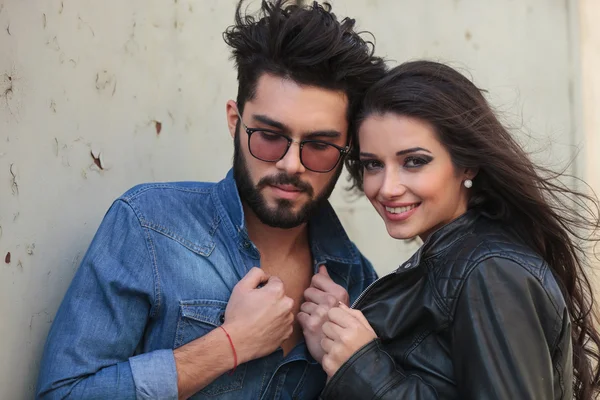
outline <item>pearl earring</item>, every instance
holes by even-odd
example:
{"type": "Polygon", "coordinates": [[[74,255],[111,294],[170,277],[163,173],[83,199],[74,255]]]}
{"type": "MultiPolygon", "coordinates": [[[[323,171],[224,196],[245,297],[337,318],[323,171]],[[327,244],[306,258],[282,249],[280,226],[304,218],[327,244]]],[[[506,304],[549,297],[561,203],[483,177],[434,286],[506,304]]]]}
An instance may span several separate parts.
{"type": "Polygon", "coordinates": [[[468,179],[467,178],[464,182],[464,186],[468,189],[472,187],[473,185],[473,184],[472,180],[468,179]]]}

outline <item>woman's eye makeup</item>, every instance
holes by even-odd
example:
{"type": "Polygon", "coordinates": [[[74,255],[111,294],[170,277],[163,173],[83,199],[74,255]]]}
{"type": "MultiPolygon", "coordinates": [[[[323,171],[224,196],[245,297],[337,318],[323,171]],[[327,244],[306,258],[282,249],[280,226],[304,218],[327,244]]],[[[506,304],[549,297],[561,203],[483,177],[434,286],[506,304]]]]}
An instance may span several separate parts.
{"type": "MultiPolygon", "coordinates": [[[[414,154],[405,157],[401,162],[403,167],[409,169],[416,169],[428,164],[433,160],[433,157],[423,154],[414,154]]],[[[384,168],[384,163],[376,159],[365,158],[360,160],[361,168],[365,171],[369,172],[376,171],[380,170],[384,168]]]]}
{"type": "Polygon", "coordinates": [[[383,165],[380,161],[373,159],[361,159],[360,162],[361,168],[362,168],[366,171],[373,171],[381,169],[383,165]]]}
{"type": "Polygon", "coordinates": [[[429,163],[433,160],[433,157],[426,155],[421,154],[419,155],[411,155],[406,157],[403,164],[405,168],[418,168],[423,166],[429,163]]]}

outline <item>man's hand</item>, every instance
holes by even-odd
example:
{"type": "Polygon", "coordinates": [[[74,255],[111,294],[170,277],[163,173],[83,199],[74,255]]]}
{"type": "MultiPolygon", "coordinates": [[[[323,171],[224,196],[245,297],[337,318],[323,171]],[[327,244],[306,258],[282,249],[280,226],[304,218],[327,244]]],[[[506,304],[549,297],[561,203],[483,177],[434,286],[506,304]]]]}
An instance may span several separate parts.
{"type": "Polygon", "coordinates": [[[377,338],[376,334],[364,316],[361,311],[352,309],[340,303],[340,306],[332,309],[328,313],[329,321],[323,324],[323,331],[325,336],[322,340],[321,345],[325,353],[322,359],[322,366],[330,379],[344,363],[355,353],[366,344],[377,338]]]}
{"type": "Polygon", "coordinates": [[[292,311],[294,301],[285,295],[283,282],[277,277],[269,277],[259,268],[254,267],[234,288],[225,312],[225,321],[223,326],[230,335],[235,346],[240,364],[269,354],[276,350],[292,334],[294,317],[292,311]],[[263,287],[257,288],[260,284],[265,283],[263,287]]]}
{"type": "Polygon", "coordinates": [[[319,272],[313,276],[310,287],[304,293],[305,302],[301,306],[300,311],[297,316],[298,321],[302,327],[305,340],[310,353],[316,361],[320,363],[324,354],[323,350],[321,346],[321,341],[324,337],[322,330],[322,326],[324,322],[328,321],[328,313],[331,308],[337,306],[340,302],[347,305],[349,304],[349,297],[347,291],[341,286],[335,283],[329,276],[325,266],[320,266],[319,272]]]}
{"type": "MultiPolygon", "coordinates": [[[[234,288],[226,309],[223,327],[230,336],[235,348],[239,364],[270,354],[280,346],[292,333],[293,328],[292,299],[285,296],[283,284],[279,278],[269,277],[260,268],[252,268],[249,272],[234,288]],[[263,283],[262,288],[256,288],[263,283]]],[[[187,399],[209,384],[233,366],[232,350],[224,332],[219,329],[214,329],[209,333],[174,350],[174,354],[178,381],[178,395],[180,399],[187,399]]]]}

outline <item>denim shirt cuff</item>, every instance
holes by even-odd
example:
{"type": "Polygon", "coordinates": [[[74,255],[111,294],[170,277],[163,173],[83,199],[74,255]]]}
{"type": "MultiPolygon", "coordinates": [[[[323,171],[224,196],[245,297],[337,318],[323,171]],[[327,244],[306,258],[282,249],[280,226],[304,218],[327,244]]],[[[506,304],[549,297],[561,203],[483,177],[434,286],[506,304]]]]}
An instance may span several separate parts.
{"type": "Polygon", "coordinates": [[[177,374],[173,352],[172,350],[164,349],[142,354],[130,358],[129,361],[136,389],[136,395],[137,399],[178,399],[177,374]]]}

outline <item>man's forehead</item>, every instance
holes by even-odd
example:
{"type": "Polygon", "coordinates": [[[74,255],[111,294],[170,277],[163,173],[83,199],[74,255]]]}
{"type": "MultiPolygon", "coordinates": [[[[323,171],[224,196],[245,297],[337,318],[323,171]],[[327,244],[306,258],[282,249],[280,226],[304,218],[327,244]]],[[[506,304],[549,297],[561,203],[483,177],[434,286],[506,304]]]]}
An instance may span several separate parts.
{"type": "Polygon", "coordinates": [[[258,80],[255,95],[251,100],[247,101],[244,114],[249,118],[254,119],[253,115],[260,115],[285,125],[291,130],[337,130],[345,135],[348,127],[347,115],[348,105],[348,99],[344,92],[299,84],[291,80],[265,74],[258,80]]]}
{"type": "Polygon", "coordinates": [[[256,103],[267,102],[272,102],[273,97],[284,98],[299,101],[314,101],[320,103],[326,103],[337,108],[347,108],[348,104],[348,97],[343,90],[337,90],[299,83],[289,78],[281,77],[274,75],[265,73],[258,78],[252,101],[256,103]]]}

